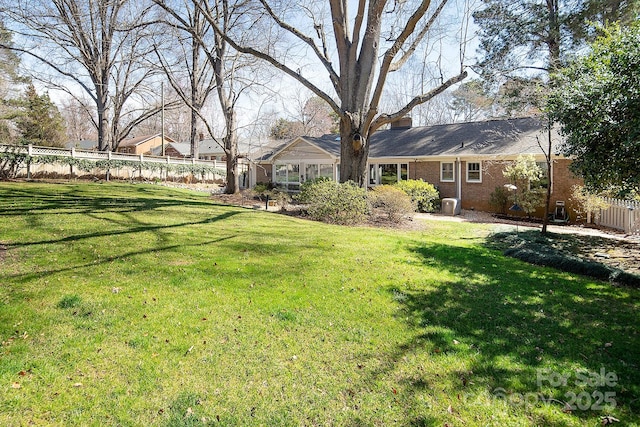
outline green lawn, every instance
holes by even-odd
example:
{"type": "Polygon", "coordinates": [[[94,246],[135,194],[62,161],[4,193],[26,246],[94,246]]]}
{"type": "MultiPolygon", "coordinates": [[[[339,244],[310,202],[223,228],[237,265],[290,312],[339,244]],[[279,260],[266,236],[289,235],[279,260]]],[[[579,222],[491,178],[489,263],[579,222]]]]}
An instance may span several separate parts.
{"type": "Polygon", "coordinates": [[[485,246],[489,225],[432,222],[421,232],[331,226],[270,213],[217,205],[204,194],[149,185],[0,183],[0,425],[188,426],[193,425],[485,426],[546,425],[568,426],[601,425],[600,417],[612,415],[623,425],[640,425],[640,292],[522,263],[485,246]],[[563,401],[576,407],[566,412],[563,401]]]}

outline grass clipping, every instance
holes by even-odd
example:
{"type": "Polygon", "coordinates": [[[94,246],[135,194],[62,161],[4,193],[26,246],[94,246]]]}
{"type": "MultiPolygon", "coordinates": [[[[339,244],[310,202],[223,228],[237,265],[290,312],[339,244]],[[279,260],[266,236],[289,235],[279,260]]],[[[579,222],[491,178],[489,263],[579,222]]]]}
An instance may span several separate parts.
{"type": "Polygon", "coordinates": [[[506,232],[493,234],[490,238],[491,245],[502,250],[505,255],[536,265],[552,267],[566,272],[579,274],[614,283],[635,288],[640,288],[640,276],[597,262],[578,257],[563,249],[562,245],[556,244],[561,240],[552,234],[546,236],[535,231],[519,233],[506,232]]]}

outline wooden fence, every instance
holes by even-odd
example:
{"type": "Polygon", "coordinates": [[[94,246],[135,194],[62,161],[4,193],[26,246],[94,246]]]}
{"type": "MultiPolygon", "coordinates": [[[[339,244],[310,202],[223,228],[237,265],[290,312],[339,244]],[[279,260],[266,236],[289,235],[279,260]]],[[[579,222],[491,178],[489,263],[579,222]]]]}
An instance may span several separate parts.
{"type": "Polygon", "coordinates": [[[80,174],[96,175],[122,179],[175,180],[188,179],[192,177],[201,180],[214,180],[224,179],[226,172],[224,164],[220,162],[188,158],[161,157],[140,154],[140,155],[95,151],[49,147],[0,145],[0,155],[7,154],[23,156],[24,160],[18,171],[18,176],[30,178],[35,175],[60,175],[74,177],[80,174]]]}
{"type": "Polygon", "coordinates": [[[621,230],[628,234],[640,234],[640,202],[635,201],[607,198],[606,201],[609,205],[609,209],[604,209],[600,211],[599,219],[596,222],[598,225],[615,229],[621,230]]]}

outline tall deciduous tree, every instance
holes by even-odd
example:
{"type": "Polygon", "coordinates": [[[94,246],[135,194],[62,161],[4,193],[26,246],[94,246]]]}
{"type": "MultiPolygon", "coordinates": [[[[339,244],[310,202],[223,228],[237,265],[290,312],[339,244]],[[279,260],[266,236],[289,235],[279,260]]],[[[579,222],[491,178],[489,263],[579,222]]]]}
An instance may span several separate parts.
{"type": "Polygon", "coordinates": [[[194,6],[192,1],[188,0],[181,3],[177,2],[171,5],[171,13],[163,25],[166,30],[163,35],[155,50],[158,61],[173,88],[186,105],[190,106],[190,134],[189,138],[192,157],[198,158],[199,140],[200,142],[198,125],[201,120],[202,110],[207,100],[216,87],[216,81],[213,71],[213,65],[206,53],[206,49],[212,45],[213,30],[203,17],[200,9],[194,6]],[[177,20],[174,15],[179,16],[177,20]]]}
{"type": "Polygon", "coordinates": [[[76,98],[70,98],[63,101],[59,110],[66,124],[67,134],[68,140],[76,142],[86,140],[97,141],[97,132],[95,127],[92,123],[92,119],[95,115],[95,104],[87,100],[80,100],[76,98]]]}
{"type": "Polygon", "coordinates": [[[493,99],[484,91],[481,80],[471,80],[460,85],[456,90],[452,92],[452,99],[449,106],[454,113],[455,121],[471,121],[492,116],[493,99]]]}
{"type": "Polygon", "coordinates": [[[0,0],[0,5],[14,32],[20,36],[21,43],[10,47],[16,52],[36,60],[37,68],[31,70],[31,77],[42,81],[48,86],[63,90],[73,97],[78,97],[78,91],[83,92],[96,104],[96,116],[92,117],[98,133],[98,146],[100,150],[115,149],[118,143],[128,135],[135,126],[157,112],[160,107],[149,100],[158,95],[144,87],[149,77],[149,69],[140,66],[140,61],[148,52],[143,28],[139,24],[148,13],[148,4],[126,0],[26,0],[18,2],[11,0],[0,0]]]}
{"type": "MultiPolygon", "coordinates": [[[[275,43],[265,48],[247,43],[228,34],[211,18],[212,25],[236,50],[263,59],[303,85],[327,103],[340,119],[341,151],[340,176],[343,181],[351,180],[361,185],[365,184],[370,135],[382,126],[406,115],[416,106],[424,103],[465,78],[467,74],[460,60],[460,68],[448,78],[439,81],[427,91],[415,94],[405,105],[395,111],[387,113],[380,111],[380,103],[389,74],[402,68],[424,41],[433,43],[435,38],[427,37],[447,4],[447,0],[435,4],[428,0],[393,2],[385,0],[360,0],[354,4],[346,0],[328,0],[329,10],[322,10],[323,1],[293,3],[259,0],[264,16],[307,50],[305,58],[286,53],[299,53],[300,49],[290,49],[286,52],[278,51],[275,43]],[[314,69],[304,67],[300,64],[310,57],[315,59],[314,69]],[[318,81],[319,71],[325,76],[324,83],[318,81]],[[324,89],[331,86],[331,91],[324,89]]],[[[203,0],[198,3],[210,17],[211,1],[203,0]]]]}
{"type": "MultiPolygon", "coordinates": [[[[243,7],[243,3],[235,4],[225,0],[213,0],[205,3],[199,0],[187,0],[182,4],[166,0],[154,0],[157,5],[170,14],[181,30],[188,32],[193,39],[192,54],[205,54],[215,85],[202,89],[202,79],[198,82],[192,80],[191,85],[192,91],[197,85],[202,92],[202,98],[182,96],[182,98],[202,120],[212,138],[217,141],[226,154],[226,193],[239,193],[239,166],[237,105],[243,92],[251,86],[251,82],[243,78],[242,70],[246,65],[238,53],[230,48],[227,37],[236,26],[237,20],[242,16],[238,9],[243,7]],[[200,106],[192,101],[203,102],[207,98],[203,95],[214,87],[217,94],[218,101],[224,120],[223,136],[218,139],[214,134],[213,125],[200,114],[200,106]],[[218,30],[209,35],[208,27],[214,27],[218,30]]],[[[193,57],[191,65],[200,64],[193,57]]],[[[193,67],[191,73],[193,77],[198,71],[193,67]]]]}
{"type": "Polygon", "coordinates": [[[588,189],[595,191],[614,188],[624,193],[640,189],[640,175],[637,168],[640,163],[640,70],[640,22],[625,30],[615,26],[593,44],[591,53],[577,60],[558,75],[559,85],[550,98],[549,106],[552,118],[559,122],[566,137],[563,153],[573,158],[572,167],[583,178],[588,189]]]}

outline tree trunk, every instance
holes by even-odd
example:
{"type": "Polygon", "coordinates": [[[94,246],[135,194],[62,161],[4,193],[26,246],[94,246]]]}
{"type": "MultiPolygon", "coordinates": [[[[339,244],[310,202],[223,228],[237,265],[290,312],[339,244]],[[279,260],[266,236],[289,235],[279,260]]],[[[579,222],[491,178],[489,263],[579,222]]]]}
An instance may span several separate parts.
{"type": "Polygon", "coordinates": [[[236,114],[233,108],[229,107],[224,110],[226,129],[226,133],[224,140],[226,159],[226,167],[227,179],[226,194],[236,194],[240,192],[238,170],[238,156],[236,124],[236,114]]]}
{"type": "MultiPolygon", "coordinates": [[[[108,130],[109,126],[108,121],[106,108],[103,102],[98,101],[97,110],[97,119],[98,147],[98,151],[109,151],[110,147],[108,135],[109,134],[108,130]]],[[[98,100],[100,97],[98,95],[98,100]]]]}
{"type": "Polygon", "coordinates": [[[192,158],[198,159],[199,155],[199,139],[197,134],[198,114],[202,107],[199,98],[198,89],[199,91],[199,84],[198,80],[200,59],[200,46],[196,40],[192,36],[192,45],[191,50],[192,54],[191,87],[191,98],[190,100],[193,107],[191,110],[190,136],[191,152],[192,158]]]}
{"type": "Polygon", "coordinates": [[[547,153],[546,151],[545,156],[547,167],[548,175],[547,190],[545,204],[545,208],[542,228],[541,233],[546,235],[549,220],[551,195],[552,181],[551,158],[552,143],[551,132],[551,126],[552,124],[550,120],[548,123],[548,142],[547,153]]]}
{"type": "Polygon", "coordinates": [[[367,186],[367,162],[369,150],[368,138],[364,137],[369,133],[364,131],[348,117],[343,117],[340,124],[341,146],[340,171],[340,182],[352,181],[361,187],[367,186]]]}

